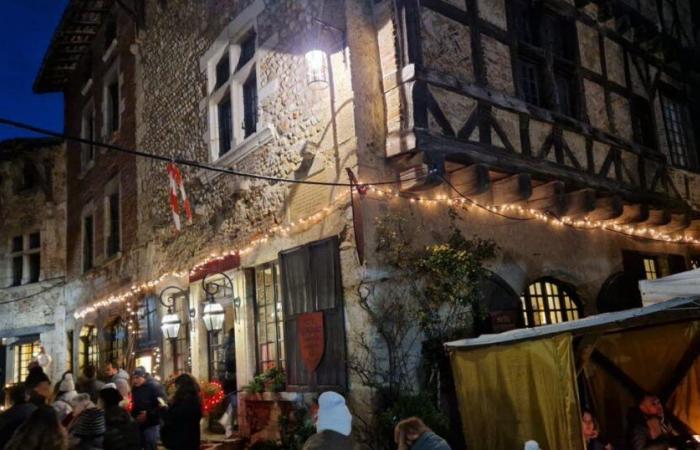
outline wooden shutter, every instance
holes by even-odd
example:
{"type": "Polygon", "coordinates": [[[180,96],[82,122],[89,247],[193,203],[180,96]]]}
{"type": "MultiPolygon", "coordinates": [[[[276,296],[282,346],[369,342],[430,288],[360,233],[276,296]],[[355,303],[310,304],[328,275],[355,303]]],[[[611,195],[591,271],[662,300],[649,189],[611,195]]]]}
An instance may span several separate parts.
{"type": "Polygon", "coordinates": [[[289,390],[319,390],[332,389],[345,392],[347,384],[345,332],[339,253],[339,244],[337,236],[280,253],[280,268],[281,272],[283,301],[285,313],[285,340],[287,360],[287,382],[289,390]],[[299,314],[323,310],[324,318],[325,349],[323,357],[315,373],[310,375],[302,361],[299,347],[297,343],[297,322],[299,314]]]}

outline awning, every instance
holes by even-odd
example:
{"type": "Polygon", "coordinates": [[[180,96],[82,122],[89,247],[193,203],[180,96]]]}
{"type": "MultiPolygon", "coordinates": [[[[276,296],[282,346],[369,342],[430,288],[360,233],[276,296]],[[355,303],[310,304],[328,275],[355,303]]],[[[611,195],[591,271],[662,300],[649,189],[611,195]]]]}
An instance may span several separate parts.
{"type": "Polygon", "coordinates": [[[700,317],[700,295],[696,296],[677,298],[643,307],[616,312],[600,314],[573,321],[531,328],[523,328],[497,334],[483,335],[479,337],[459,340],[446,343],[447,349],[471,348],[494,345],[505,344],[521,341],[538,339],[559,334],[569,333],[575,336],[595,331],[602,332],[613,331],[625,328],[644,325],[647,320],[653,318],[654,323],[658,324],[683,318],[688,318],[693,315],[700,317]]]}
{"type": "Polygon", "coordinates": [[[646,306],[666,301],[673,298],[682,297],[700,296],[700,269],[696,269],[679,273],[655,280],[643,280],[639,282],[639,286],[644,306],[646,306]]]}

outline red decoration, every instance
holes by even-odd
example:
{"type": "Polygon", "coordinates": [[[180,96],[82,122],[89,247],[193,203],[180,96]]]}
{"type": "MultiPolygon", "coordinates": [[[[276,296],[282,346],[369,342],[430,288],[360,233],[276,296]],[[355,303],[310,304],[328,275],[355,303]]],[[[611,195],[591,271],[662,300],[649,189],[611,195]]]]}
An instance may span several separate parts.
{"type": "Polygon", "coordinates": [[[313,373],[318,366],[323,356],[325,349],[324,324],[323,321],[323,312],[315,312],[311,313],[306,313],[299,315],[297,321],[300,350],[302,359],[308,371],[313,373]]]}

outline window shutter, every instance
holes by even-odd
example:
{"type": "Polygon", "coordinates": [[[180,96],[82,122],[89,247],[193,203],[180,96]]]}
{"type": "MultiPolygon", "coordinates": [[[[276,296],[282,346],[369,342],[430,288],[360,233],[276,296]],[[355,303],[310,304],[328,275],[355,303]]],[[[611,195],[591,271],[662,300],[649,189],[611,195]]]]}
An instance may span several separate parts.
{"type": "Polygon", "coordinates": [[[280,263],[285,314],[285,340],[287,359],[287,382],[289,390],[300,390],[333,389],[344,391],[347,384],[345,335],[339,255],[339,245],[337,237],[309,244],[303,247],[280,253],[280,263]],[[313,377],[309,374],[302,360],[300,349],[297,341],[298,319],[299,314],[323,310],[325,347],[323,357],[313,377]]]}

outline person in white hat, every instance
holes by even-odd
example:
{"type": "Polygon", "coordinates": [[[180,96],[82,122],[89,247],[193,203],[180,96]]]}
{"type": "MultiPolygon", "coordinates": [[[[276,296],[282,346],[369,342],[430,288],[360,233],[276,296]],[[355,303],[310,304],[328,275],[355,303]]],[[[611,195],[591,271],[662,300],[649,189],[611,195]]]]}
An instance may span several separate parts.
{"type": "Polygon", "coordinates": [[[533,440],[530,440],[525,443],[525,445],[524,450],[541,450],[540,446],[539,446],[538,442],[537,442],[533,440]]]}
{"type": "Polygon", "coordinates": [[[319,450],[323,449],[344,450],[352,450],[355,446],[350,436],[352,427],[352,416],[346,404],[344,397],[336,392],[329,391],[322,393],[318,400],[318,410],[316,424],[317,433],[307,440],[303,446],[303,450],[319,450]]]}
{"type": "Polygon", "coordinates": [[[76,397],[77,393],[73,379],[72,373],[65,373],[62,379],[58,384],[56,396],[52,406],[56,410],[60,424],[73,410],[70,402],[76,397]]]}

